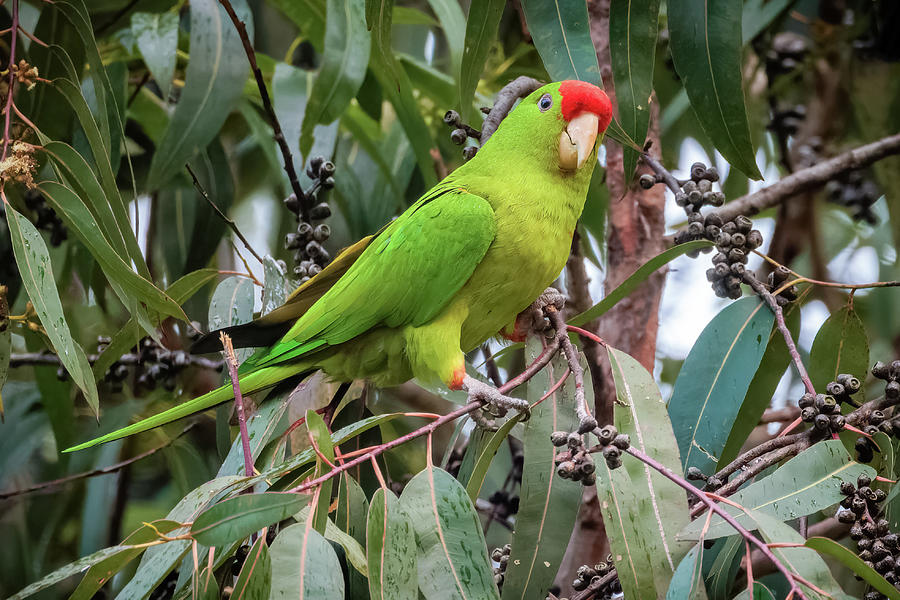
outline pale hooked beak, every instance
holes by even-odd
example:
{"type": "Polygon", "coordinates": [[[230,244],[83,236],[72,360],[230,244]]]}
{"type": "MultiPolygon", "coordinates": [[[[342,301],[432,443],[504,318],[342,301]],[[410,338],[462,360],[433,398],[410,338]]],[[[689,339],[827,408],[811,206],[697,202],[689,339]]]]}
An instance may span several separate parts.
{"type": "Polygon", "coordinates": [[[599,118],[597,114],[590,112],[582,112],[570,121],[560,137],[559,152],[560,168],[565,171],[573,172],[581,168],[591,154],[598,135],[599,118]]]}

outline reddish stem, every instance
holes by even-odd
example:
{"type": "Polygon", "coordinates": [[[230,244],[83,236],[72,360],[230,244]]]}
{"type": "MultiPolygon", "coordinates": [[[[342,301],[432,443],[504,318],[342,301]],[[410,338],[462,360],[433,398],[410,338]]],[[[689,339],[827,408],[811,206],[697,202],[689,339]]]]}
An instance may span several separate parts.
{"type": "Polygon", "coordinates": [[[10,52],[8,68],[9,72],[9,81],[7,97],[5,108],[6,110],[3,137],[2,153],[0,153],[0,162],[6,159],[10,145],[11,127],[11,117],[13,110],[13,95],[16,78],[14,68],[16,59],[17,37],[17,32],[19,25],[18,0],[12,0],[12,14],[10,52]]]}
{"type": "Polygon", "coordinates": [[[254,463],[250,446],[246,420],[239,380],[238,372],[237,361],[231,339],[223,330],[219,335],[225,352],[225,360],[231,380],[234,393],[236,410],[239,426],[241,440],[244,457],[245,475],[251,477],[255,474],[254,463]]]}

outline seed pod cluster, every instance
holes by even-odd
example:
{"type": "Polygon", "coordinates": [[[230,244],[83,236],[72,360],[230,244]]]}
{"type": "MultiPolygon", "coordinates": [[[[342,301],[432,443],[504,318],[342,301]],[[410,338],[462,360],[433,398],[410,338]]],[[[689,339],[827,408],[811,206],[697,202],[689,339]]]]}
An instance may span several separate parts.
{"type": "Polygon", "coordinates": [[[464,146],[462,151],[465,162],[469,160],[475,156],[478,150],[478,146],[470,146],[466,145],[469,138],[475,139],[476,143],[480,142],[481,132],[468,124],[462,122],[461,116],[454,110],[449,110],[444,114],[443,121],[451,130],[450,138],[452,143],[459,146],[464,146]]]}
{"type": "MultiPolygon", "coordinates": [[[[871,435],[880,430],[893,437],[900,437],[900,415],[895,411],[888,410],[900,402],[900,360],[896,360],[890,363],[878,362],[872,367],[872,376],[885,381],[884,396],[866,416],[866,425],[862,429],[871,435]],[[889,416],[886,411],[890,412],[889,416]]],[[[857,441],[857,450],[864,445],[871,451],[875,451],[875,446],[868,440],[860,437],[857,441]]]]}
{"type": "Polygon", "coordinates": [[[331,235],[330,227],[322,221],[331,216],[330,206],[324,202],[315,204],[308,210],[309,222],[303,220],[303,207],[314,203],[320,191],[332,189],[335,184],[334,179],[335,165],[321,156],[311,158],[307,166],[306,173],[313,181],[311,188],[304,193],[305,198],[299,199],[293,193],[284,200],[285,206],[295,214],[298,224],[296,232],[285,235],[285,249],[294,251],[294,275],[304,282],[317,274],[330,260],[330,256],[323,245],[331,235]]]}
{"type": "Polygon", "coordinates": [[[705,236],[716,243],[717,252],[712,259],[712,267],[706,271],[707,279],[711,282],[714,293],[719,297],[737,299],[742,296],[741,283],[745,273],[754,274],[746,268],[750,253],[762,244],[762,235],[758,230],[752,229],[753,223],[747,216],[739,215],[731,221],[724,222],[714,213],[708,216],[705,221],[713,221],[705,226],[705,236]]]}
{"type": "Polygon", "coordinates": [[[619,433],[613,425],[609,424],[594,431],[597,438],[608,467],[611,469],[615,469],[622,465],[621,454],[630,447],[630,439],[628,435],[623,433],[619,433]]]}
{"type": "MultiPolygon", "coordinates": [[[[576,591],[584,591],[590,586],[595,586],[599,585],[600,581],[615,569],[612,555],[607,555],[606,560],[598,564],[592,566],[586,565],[582,565],[577,569],[576,578],[572,583],[572,588],[576,591]]],[[[616,576],[600,588],[595,590],[594,598],[605,599],[622,592],[621,584],[616,576]]]]}
{"type": "Polygon", "coordinates": [[[714,492],[723,486],[725,482],[715,476],[708,476],[695,466],[690,466],[685,475],[688,480],[701,481],[706,482],[702,489],[705,491],[714,492]]]}
{"type": "Polygon", "coordinates": [[[825,188],[826,197],[829,201],[850,209],[852,218],[858,221],[865,221],[870,224],[877,224],[877,219],[871,208],[881,195],[877,186],[871,179],[866,177],[862,172],[857,170],[848,172],[833,180],[829,181],[825,188]]]}
{"type": "Polygon", "coordinates": [[[29,188],[25,190],[24,199],[27,208],[35,214],[34,224],[37,229],[47,231],[50,237],[50,242],[52,246],[57,247],[67,239],[67,229],[53,209],[47,205],[45,198],[38,190],[29,188]]]}
{"type": "Polygon", "coordinates": [[[839,374],[835,380],[826,385],[825,393],[814,394],[810,393],[803,394],[798,403],[803,421],[812,424],[822,437],[843,432],[846,421],[840,409],[843,403],[855,404],[851,397],[858,392],[861,386],[860,381],[851,374],[839,374]]]}
{"type": "Polygon", "coordinates": [[[596,481],[595,466],[591,456],[584,444],[584,439],[582,435],[576,432],[556,431],[550,435],[551,442],[554,446],[566,449],[558,453],[555,458],[556,472],[562,478],[581,482],[584,486],[594,485],[596,481]]]}
{"type": "Polygon", "coordinates": [[[493,575],[494,581],[498,588],[502,590],[502,586],[504,581],[506,569],[509,561],[511,550],[511,544],[506,544],[502,547],[494,548],[491,552],[491,559],[500,564],[493,568],[493,575]]]}
{"type": "MultiPolygon", "coordinates": [[[[873,487],[871,477],[862,473],[858,478],[855,486],[851,481],[842,482],[840,489],[844,496],[835,515],[840,522],[851,524],[850,538],[856,542],[859,558],[882,575],[891,584],[900,590],[900,536],[890,531],[889,521],[882,516],[882,504],[888,496],[884,489],[873,487]]],[[[863,597],[867,600],[885,600],[885,596],[877,592],[869,592],[863,597]]]]}

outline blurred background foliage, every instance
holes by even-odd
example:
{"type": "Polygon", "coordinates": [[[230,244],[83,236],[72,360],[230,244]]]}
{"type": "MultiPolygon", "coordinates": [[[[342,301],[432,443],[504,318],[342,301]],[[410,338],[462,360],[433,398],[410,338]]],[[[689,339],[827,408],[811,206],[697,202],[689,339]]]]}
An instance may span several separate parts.
{"type": "MultiPolygon", "coordinates": [[[[72,455],[59,450],[218,385],[222,374],[185,356],[192,328],[242,322],[272,307],[296,281],[297,256],[283,242],[298,224],[283,203],[292,191],[236,31],[215,0],[92,0],[85,5],[21,0],[18,19],[45,46],[20,34],[18,52],[48,81],[15,91],[16,106],[41,130],[25,138],[34,145],[56,140],[55,152],[36,152],[36,182],[63,176],[84,199],[96,190],[113,208],[71,207],[72,199],[51,186],[6,185],[8,218],[0,221],[0,276],[13,320],[0,337],[0,357],[71,347],[68,377],[56,364],[26,364],[3,370],[3,423],[0,427],[0,492],[97,469],[152,450],[152,455],[111,474],[66,483],[25,495],[1,498],[0,533],[7,545],[0,567],[0,595],[9,595],[58,566],[115,543],[147,521],[160,518],[187,493],[216,476],[233,443],[230,406],[185,431],[183,423],[72,455]],[[22,220],[35,225],[48,250],[39,275],[19,273],[11,244],[18,238],[39,258],[40,250],[22,220]],[[275,257],[259,264],[191,183],[189,164],[214,205],[231,217],[259,255],[275,257]],[[42,308],[55,322],[29,314],[28,278],[35,289],[57,290],[61,310],[42,308]],[[155,282],[155,292],[136,279],[155,282]]],[[[458,110],[474,127],[498,90],[520,74],[546,81],[558,73],[555,56],[539,54],[532,39],[557,26],[543,2],[397,2],[388,21],[360,0],[234,0],[233,5],[245,21],[304,190],[313,185],[307,159],[319,155],[335,163],[333,188],[316,192],[331,208],[324,248],[330,255],[377,229],[464,160],[441,118],[448,109],[458,110]],[[496,25],[473,50],[465,43],[474,10],[480,21],[496,25]]],[[[728,149],[718,143],[723,131],[699,98],[689,98],[674,67],[670,47],[671,3],[663,2],[649,57],[663,162],[683,174],[695,159],[718,166],[729,200],[756,189],[754,164],[769,183],[794,170],[900,128],[899,5],[886,1],[747,0],[726,3],[743,14],[739,59],[748,123],[744,146],[728,149]]],[[[778,260],[818,279],[855,282],[899,279],[896,244],[900,231],[900,163],[892,157],[789,206],[769,210],[757,220],[778,260]]],[[[682,361],[702,328],[724,304],[713,296],[694,262],[675,261],[662,307],[656,374],[665,392],[674,382],[682,361]]],[[[509,478],[521,456],[521,446],[511,440],[492,463],[480,496],[489,548],[510,540],[506,521],[517,493],[509,478]]],[[[390,390],[351,388],[351,397],[366,394],[366,406],[343,411],[335,425],[400,410],[446,412],[456,398],[411,384],[390,390]]],[[[895,296],[875,289],[855,294],[853,305],[865,324],[872,357],[895,357],[900,349],[900,317],[895,296]]],[[[598,168],[579,231],[596,301],[601,297],[609,195],[598,168]]],[[[846,293],[816,289],[804,306],[800,344],[806,358],[819,323],[846,302],[846,293]]],[[[424,443],[413,442],[383,456],[385,472],[397,490],[424,466],[424,443]]],[[[280,429],[331,398],[322,382],[277,415],[280,429]]],[[[395,437],[418,423],[399,417],[365,433],[361,445],[395,437]]],[[[503,374],[522,367],[524,357],[519,350],[497,359],[503,374]]],[[[789,371],[776,392],[776,404],[798,395],[789,371]]],[[[436,454],[450,453],[459,428],[436,437],[436,454]]],[[[7,0],[0,11],[0,29],[10,28],[15,0],[7,0]]],[[[43,595],[56,598],[78,583],[71,578],[43,595]]],[[[364,468],[358,478],[368,494],[378,485],[364,468]]],[[[683,224],[677,208],[666,213],[670,230],[683,224]]],[[[131,565],[111,585],[117,592],[128,581],[131,565]]],[[[580,12],[583,2],[559,3],[580,12]]],[[[0,52],[10,55],[8,34],[0,52]]],[[[15,119],[13,136],[24,131],[15,119]]]]}

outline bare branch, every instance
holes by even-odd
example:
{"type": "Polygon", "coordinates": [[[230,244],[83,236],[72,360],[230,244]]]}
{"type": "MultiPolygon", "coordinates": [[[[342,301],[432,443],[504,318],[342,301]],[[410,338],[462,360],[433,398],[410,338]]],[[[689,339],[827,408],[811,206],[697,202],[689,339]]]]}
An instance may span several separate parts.
{"type": "Polygon", "coordinates": [[[249,442],[249,438],[241,390],[240,387],[237,361],[231,339],[225,331],[220,331],[220,341],[221,341],[232,384],[235,400],[235,405],[244,457],[245,473],[246,477],[252,477],[255,473],[254,462],[249,442]]]}
{"type": "Polygon", "coordinates": [[[483,146],[497,129],[501,121],[510,111],[518,99],[526,96],[542,86],[541,82],[526,76],[520,76],[502,88],[497,96],[492,109],[483,121],[480,138],[480,142],[483,146]]]}

